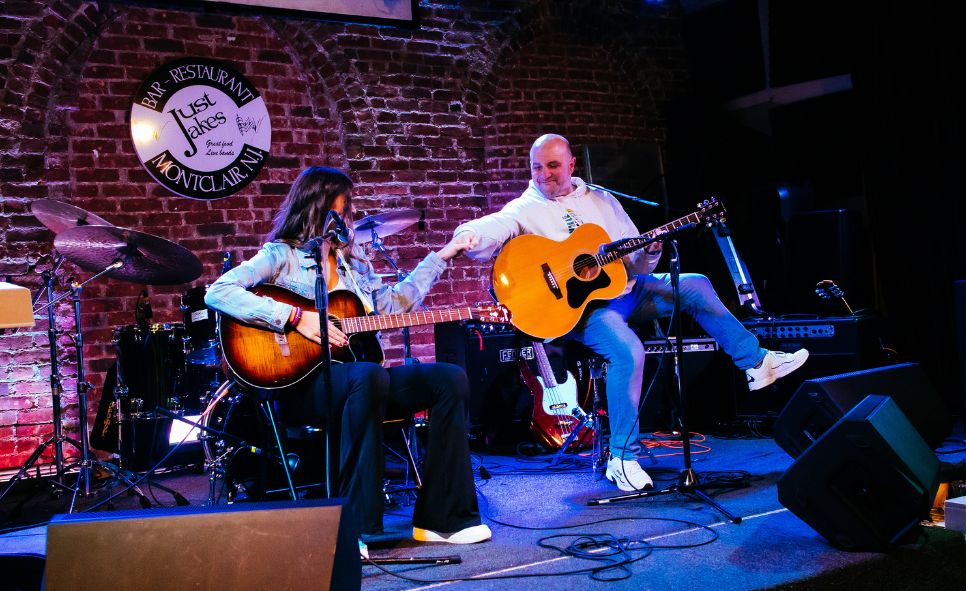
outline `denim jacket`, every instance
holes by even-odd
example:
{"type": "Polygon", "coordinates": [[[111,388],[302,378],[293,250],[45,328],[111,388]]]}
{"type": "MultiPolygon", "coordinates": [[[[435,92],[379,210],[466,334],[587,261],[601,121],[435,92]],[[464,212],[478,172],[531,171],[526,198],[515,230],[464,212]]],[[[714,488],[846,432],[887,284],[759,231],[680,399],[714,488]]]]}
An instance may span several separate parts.
{"type": "MultiPolygon", "coordinates": [[[[208,288],[205,298],[206,305],[210,308],[252,325],[282,333],[292,310],[292,306],[250,293],[247,289],[263,283],[270,283],[280,286],[311,300],[315,299],[316,264],[310,253],[281,242],[265,243],[253,257],[225,273],[208,288]]],[[[354,245],[356,256],[349,258],[352,276],[359,288],[362,298],[371,301],[377,314],[391,314],[410,311],[420,303],[447,265],[436,253],[432,252],[422,261],[405,280],[392,286],[383,284],[370,263],[362,254],[362,246],[354,245]]],[[[336,288],[352,289],[352,282],[346,280],[344,267],[339,266],[340,280],[338,286],[328,286],[330,290],[336,288]]]]}

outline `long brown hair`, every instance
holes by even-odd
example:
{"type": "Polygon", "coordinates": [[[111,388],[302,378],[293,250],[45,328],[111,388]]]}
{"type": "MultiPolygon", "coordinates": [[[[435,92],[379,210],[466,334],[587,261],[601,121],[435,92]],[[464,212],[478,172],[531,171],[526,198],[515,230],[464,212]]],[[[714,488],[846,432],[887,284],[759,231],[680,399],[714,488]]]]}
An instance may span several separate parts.
{"type": "Polygon", "coordinates": [[[310,239],[323,233],[326,216],[335,200],[341,194],[345,195],[345,212],[338,212],[351,228],[352,220],[351,191],[353,184],[350,178],[340,170],[327,167],[312,166],[304,170],[294,182],[273,221],[273,227],[268,236],[268,241],[282,241],[294,246],[298,246],[310,239]]]}

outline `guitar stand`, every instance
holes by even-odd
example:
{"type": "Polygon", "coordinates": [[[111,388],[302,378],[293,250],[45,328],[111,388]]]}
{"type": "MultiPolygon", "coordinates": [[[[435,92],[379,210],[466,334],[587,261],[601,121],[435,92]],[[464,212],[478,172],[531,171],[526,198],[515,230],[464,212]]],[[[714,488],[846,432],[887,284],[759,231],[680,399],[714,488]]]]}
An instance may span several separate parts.
{"type": "Polygon", "coordinates": [[[578,427],[573,429],[555,454],[550,463],[550,467],[556,466],[570,445],[586,429],[591,429],[594,434],[592,458],[592,466],[595,472],[598,464],[603,456],[601,429],[601,414],[598,410],[600,406],[600,397],[598,385],[598,380],[604,379],[606,372],[606,365],[602,360],[592,359],[588,362],[590,378],[594,394],[591,413],[586,413],[578,406],[574,409],[573,414],[579,421],[578,427]]]}
{"type": "Polygon", "coordinates": [[[665,242],[674,250],[670,260],[670,268],[674,308],[672,315],[672,332],[677,335],[674,351],[674,371],[678,405],[678,422],[682,437],[684,464],[677,482],[661,490],[653,491],[640,491],[627,494],[589,500],[587,505],[596,506],[619,501],[675,494],[685,494],[707,504],[722,514],[732,523],[738,524],[742,523],[742,518],[731,513],[705,493],[703,489],[714,487],[711,485],[701,484],[699,476],[692,468],[691,461],[690,430],[688,430],[687,409],[682,366],[683,358],[683,340],[680,322],[679,288],[680,270],[680,258],[675,240],[669,240],[665,242]]]}

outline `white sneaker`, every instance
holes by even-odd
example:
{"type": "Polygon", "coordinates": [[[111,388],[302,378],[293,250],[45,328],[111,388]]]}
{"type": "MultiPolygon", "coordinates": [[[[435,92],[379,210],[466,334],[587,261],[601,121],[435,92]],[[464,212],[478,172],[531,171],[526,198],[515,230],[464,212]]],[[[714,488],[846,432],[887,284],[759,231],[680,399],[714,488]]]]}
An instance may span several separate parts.
{"type": "Polygon", "coordinates": [[[358,543],[359,543],[360,558],[367,560],[370,558],[367,545],[360,539],[358,543]]]}
{"type": "Polygon", "coordinates": [[[488,540],[492,537],[492,531],[484,524],[473,526],[451,533],[442,533],[431,530],[413,527],[413,539],[422,542],[439,542],[455,544],[469,544],[476,543],[488,540]]]}
{"type": "Polygon", "coordinates": [[[620,458],[613,458],[608,461],[606,472],[606,478],[616,484],[620,490],[628,492],[639,491],[648,488],[653,488],[653,482],[651,478],[640,466],[636,460],[624,460],[620,458]]]}
{"type": "Polygon", "coordinates": [[[754,391],[765,387],[773,383],[778,379],[788,375],[802,366],[810,355],[806,349],[801,349],[793,353],[787,353],[779,351],[769,351],[762,360],[757,367],[747,370],[746,374],[749,390],[754,391]]]}

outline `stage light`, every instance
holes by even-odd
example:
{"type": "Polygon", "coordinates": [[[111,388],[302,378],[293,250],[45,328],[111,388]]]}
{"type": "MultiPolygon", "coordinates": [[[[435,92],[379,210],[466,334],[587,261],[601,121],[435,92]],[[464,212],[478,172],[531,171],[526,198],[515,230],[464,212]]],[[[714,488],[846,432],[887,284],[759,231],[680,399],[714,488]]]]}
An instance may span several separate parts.
{"type": "Polygon", "coordinates": [[[131,128],[133,141],[137,144],[143,144],[158,139],[158,131],[155,125],[150,122],[141,121],[137,122],[133,122],[131,128]]]}

